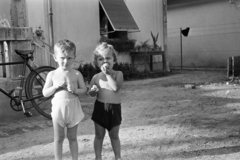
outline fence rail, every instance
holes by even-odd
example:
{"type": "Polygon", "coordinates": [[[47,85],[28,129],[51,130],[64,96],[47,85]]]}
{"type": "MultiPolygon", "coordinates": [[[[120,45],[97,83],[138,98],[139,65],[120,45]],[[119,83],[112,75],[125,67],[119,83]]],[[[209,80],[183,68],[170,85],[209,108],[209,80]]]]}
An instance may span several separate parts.
{"type": "Polygon", "coordinates": [[[45,42],[38,38],[34,37],[32,43],[32,47],[34,50],[34,65],[39,66],[51,66],[56,67],[56,63],[53,61],[52,57],[53,53],[50,51],[53,50],[51,46],[45,42]]]}

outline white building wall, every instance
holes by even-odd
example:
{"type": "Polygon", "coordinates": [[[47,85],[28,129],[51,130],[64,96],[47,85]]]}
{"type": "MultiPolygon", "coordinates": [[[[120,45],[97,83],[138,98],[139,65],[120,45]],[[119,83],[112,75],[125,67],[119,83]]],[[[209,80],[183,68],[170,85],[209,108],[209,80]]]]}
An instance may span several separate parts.
{"type": "Polygon", "coordinates": [[[99,23],[99,4],[98,0],[73,0],[69,1],[63,0],[54,0],[53,6],[54,6],[53,10],[55,14],[54,19],[54,31],[55,41],[66,38],[71,40],[76,43],[77,49],[77,60],[86,62],[87,61],[91,61],[93,51],[97,44],[100,38],[99,23]]]}
{"type": "Polygon", "coordinates": [[[40,26],[45,30],[43,31],[47,31],[45,29],[45,24],[44,26],[45,22],[45,18],[43,13],[45,12],[44,7],[45,9],[44,2],[43,0],[25,0],[26,5],[26,9],[28,26],[33,28],[33,30],[34,32],[36,28],[40,26]]]}
{"type": "Polygon", "coordinates": [[[139,27],[141,31],[140,32],[130,33],[129,35],[129,39],[136,39],[138,44],[145,41],[149,39],[149,44],[152,44],[151,31],[152,31],[154,35],[158,35],[156,34],[159,33],[158,44],[159,46],[163,46],[163,9],[162,0],[126,0],[126,3],[135,20],[139,27]]]}
{"type": "MultiPolygon", "coordinates": [[[[52,0],[53,12],[53,16],[54,44],[61,39],[68,39],[72,41],[76,44],[77,50],[77,56],[76,61],[83,63],[91,61],[93,51],[98,42],[100,38],[99,27],[99,5],[98,0],[67,0],[69,1],[63,0],[52,0]]],[[[30,27],[34,30],[40,25],[44,31],[45,40],[49,45],[49,37],[48,39],[49,33],[48,10],[47,1],[39,0],[26,0],[27,11],[28,15],[28,23],[30,27]]]]}
{"type": "Polygon", "coordinates": [[[190,31],[188,37],[182,37],[182,47],[183,67],[189,67],[196,68],[200,67],[213,68],[227,68],[227,58],[231,56],[240,55],[240,29],[240,16],[239,18],[240,11],[239,4],[229,4],[229,1],[223,0],[213,1],[215,0],[199,0],[198,2],[194,2],[184,3],[178,5],[174,5],[168,6],[168,56],[170,63],[171,67],[179,67],[181,62],[180,60],[181,54],[180,45],[180,28],[185,29],[186,27],[190,27],[190,31]]]}

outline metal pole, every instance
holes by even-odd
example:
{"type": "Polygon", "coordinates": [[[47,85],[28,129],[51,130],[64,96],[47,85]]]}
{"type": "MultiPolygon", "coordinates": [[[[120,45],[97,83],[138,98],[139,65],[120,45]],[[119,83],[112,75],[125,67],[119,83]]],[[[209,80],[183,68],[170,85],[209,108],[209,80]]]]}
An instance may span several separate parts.
{"type": "Polygon", "coordinates": [[[49,30],[50,37],[49,35],[50,44],[53,48],[54,44],[54,40],[53,31],[53,19],[52,4],[52,0],[48,0],[48,7],[49,21],[49,28],[50,32],[49,30]]]}
{"type": "Polygon", "coordinates": [[[183,66],[183,64],[182,60],[183,62],[182,57],[182,28],[180,28],[180,52],[181,56],[180,54],[181,58],[181,70],[183,66]]]}
{"type": "Polygon", "coordinates": [[[166,71],[167,71],[168,68],[167,67],[168,54],[167,43],[167,0],[163,0],[162,2],[164,3],[162,3],[163,7],[163,37],[164,35],[163,40],[163,46],[164,52],[162,57],[163,65],[163,70],[166,71]]]}
{"type": "MultiPolygon", "coordinates": [[[[53,19],[52,4],[52,0],[48,0],[48,6],[49,22],[49,42],[51,46],[50,48],[50,52],[52,53],[54,52],[53,49],[54,45],[54,41],[53,26],[53,19]]],[[[52,66],[56,66],[56,65],[51,55],[50,58],[50,65],[52,66]]]]}

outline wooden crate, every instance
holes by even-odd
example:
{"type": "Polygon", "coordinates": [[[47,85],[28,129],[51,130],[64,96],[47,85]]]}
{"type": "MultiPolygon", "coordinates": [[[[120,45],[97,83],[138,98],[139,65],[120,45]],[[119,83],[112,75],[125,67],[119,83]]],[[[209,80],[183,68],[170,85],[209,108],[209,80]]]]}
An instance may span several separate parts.
{"type": "Polygon", "coordinates": [[[229,57],[227,61],[228,62],[227,65],[227,76],[230,77],[236,77],[240,76],[240,56],[231,56],[233,57],[229,57]]]}
{"type": "Polygon", "coordinates": [[[142,66],[139,70],[143,71],[141,70],[147,70],[154,71],[154,65],[153,60],[154,62],[153,56],[157,56],[160,55],[161,57],[161,62],[156,62],[162,65],[162,67],[157,67],[160,68],[161,68],[161,70],[165,71],[166,67],[164,66],[166,66],[166,62],[165,53],[164,51],[146,51],[144,52],[130,52],[131,57],[132,61],[132,64],[139,67],[137,68],[140,68],[139,66],[142,66]],[[140,57],[141,57],[141,60],[144,60],[140,63],[139,64],[140,59],[136,59],[140,57]]]}

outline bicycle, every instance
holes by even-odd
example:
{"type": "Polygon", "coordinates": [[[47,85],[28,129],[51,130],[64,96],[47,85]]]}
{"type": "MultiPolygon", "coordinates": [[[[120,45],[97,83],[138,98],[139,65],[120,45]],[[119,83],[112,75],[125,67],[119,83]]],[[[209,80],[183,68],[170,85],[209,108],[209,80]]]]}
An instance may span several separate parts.
{"type": "Polygon", "coordinates": [[[29,64],[30,60],[32,60],[33,62],[34,56],[33,57],[34,50],[15,50],[15,52],[24,60],[22,61],[12,62],[0,63],[0,66],[12,65],[16,65],[21,64],[23,65],[22,71],[20,76],[19,74],[20,84],[20,86],[16,88],[20,91],[19,92],[17,96],[15,93],[16,89],[13,89],[7,92],[7,91],[1,88],[0,87],[0,92],[1,92],[11,99],[10,101],[10,105],[13,110],[18,111],[23,111],[24,115],[28,117],[32,117],[32,113],[28,110],[32,108],[34,108],[43,116],[49,119],[51,119],[51,102],[52,96],[47,98],[43,96],[42,91],[45,81],[46,77],[48,73],[56,68],[49,66],[42,66],[35,69],[29,64]],[[32,106],[28,107],[25,106],[25,102],[31,102],[32,106]],[[27,73],[27,67],[30,71],[30,73],[25,77],[27,73]],[[25,92],[23,92],[23,88],[24,90],[25,92]],[[25,93],[25,97],[23,94],[25,93]]]}

